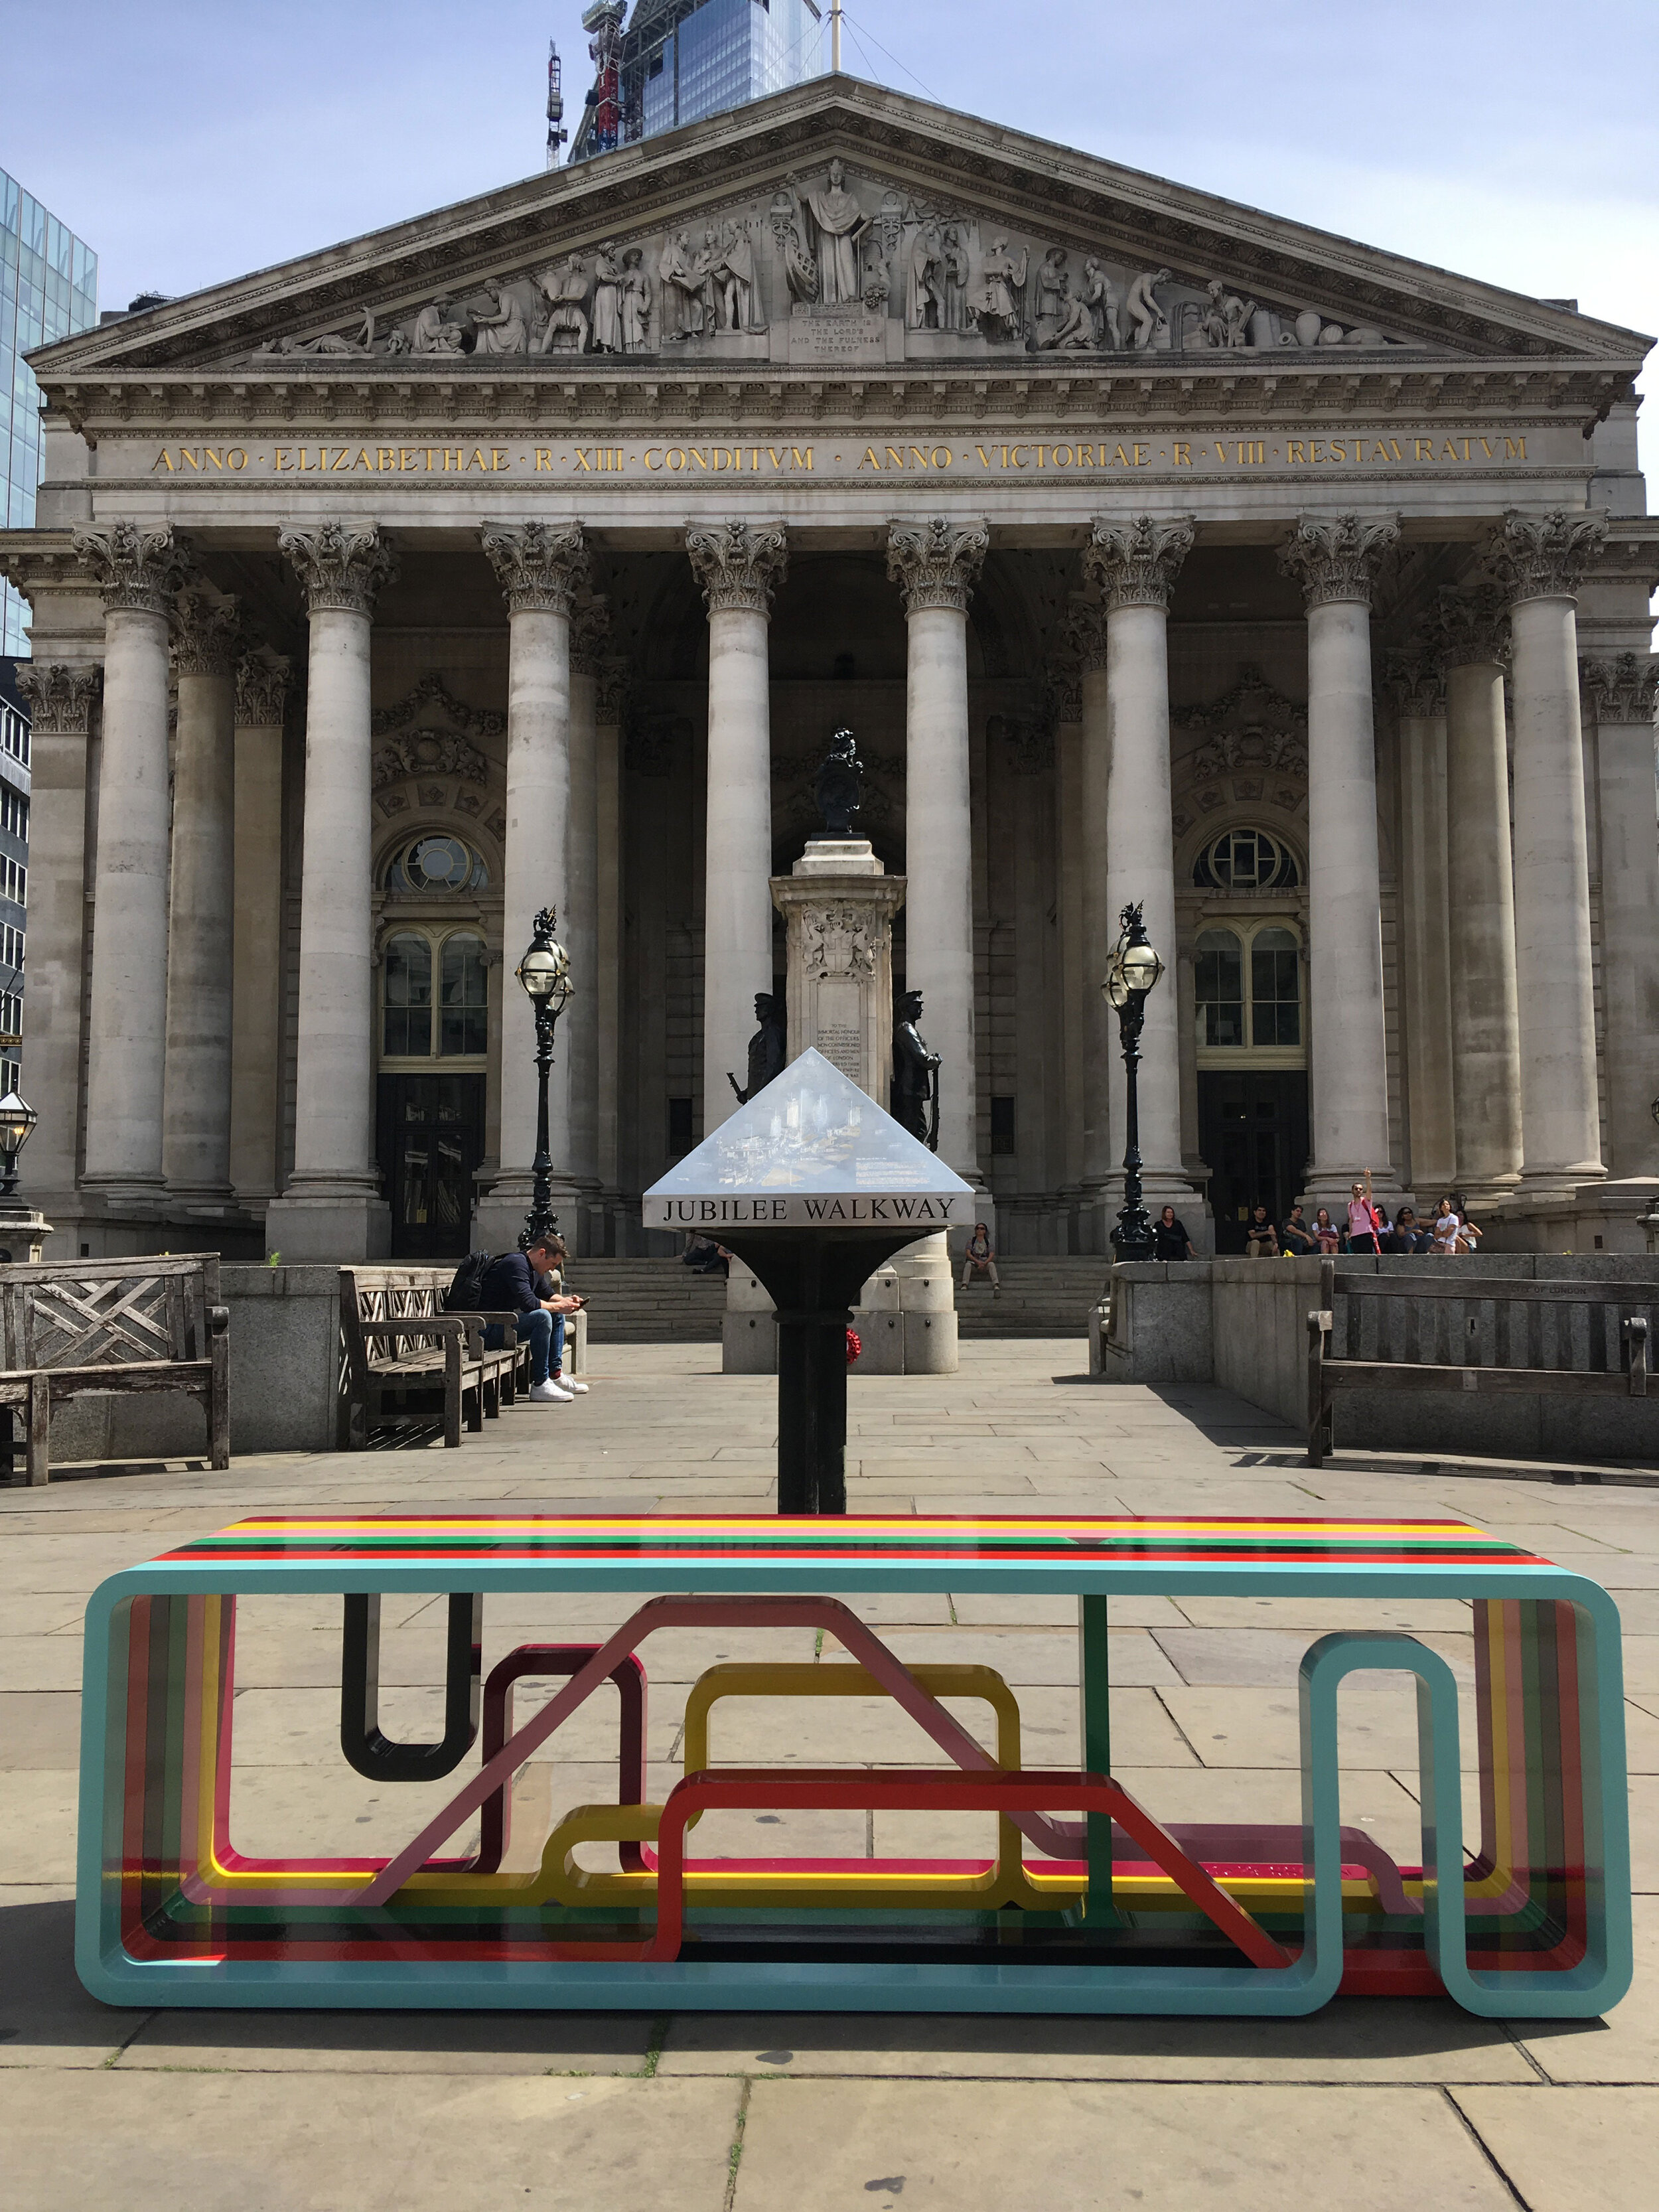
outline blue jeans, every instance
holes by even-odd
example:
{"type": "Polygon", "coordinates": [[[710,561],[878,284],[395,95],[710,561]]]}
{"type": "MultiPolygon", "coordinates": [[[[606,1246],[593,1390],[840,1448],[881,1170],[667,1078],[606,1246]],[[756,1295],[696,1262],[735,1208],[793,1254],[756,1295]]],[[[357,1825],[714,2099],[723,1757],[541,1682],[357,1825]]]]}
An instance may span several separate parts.
{"type": "MultiPolygon", "coordinates": [[[[564,1316],[550,1314],[545,1309],[538,1307],[517,1316],[518,1340],[530,1344],[532,1384],[547,1381],[550,1371],[562,1370],[565,1328],[564,1316]]],[[[506,1333],[501,1324],[493,1323],[487,1325],[483,1338],[487,1348],[500,1349],[505,1345],[506,1333]]]]}

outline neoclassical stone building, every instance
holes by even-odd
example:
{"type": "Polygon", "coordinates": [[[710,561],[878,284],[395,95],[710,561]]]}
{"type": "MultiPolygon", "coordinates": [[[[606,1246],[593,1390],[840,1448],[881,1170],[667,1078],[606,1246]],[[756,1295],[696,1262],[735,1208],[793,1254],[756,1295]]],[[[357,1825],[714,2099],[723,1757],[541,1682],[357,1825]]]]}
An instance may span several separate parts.
{"type": "Polygon", "coordinates": [[[1659,1169],[1659,883],[1649,603],[1659,559],[1634,455],[1639,335],[838,76],[169,304],[34,356],[49,408],[39,527],[0,536],[0,560],[33,605],[34,850],[26,1070],[40,1124],[24,1164],[64,1254],[210,1243],[300,1260],[503,1244],[526,1207],[536,1103],[528,1009],[512,977],[538,907],[556,902],[578,989],[559,1032],[552,1140],[562,1216],[587,1250],[641,1251],[638,1194],[731,1108],[759,992],[781,974],[783,931],[769,890],[813,828],[811,773],[838,726],[853,727],[868,773],[863,825],[905,890],[894,963],[942,1060],[941,1152],[981,1186],[1004,1251],[1098,1251],[1121,1194],[1121,1070],[1099,987],[1121,905],[1139,899],[1169,973],[1149,1004],[1140,1099],[1149,1190],[1228,1246],[1249,1203],[1335,1196],[1365,1167],[1385,1192],[1477,1195],[1497,1241],[1628,1247],[1659,1169]]]}

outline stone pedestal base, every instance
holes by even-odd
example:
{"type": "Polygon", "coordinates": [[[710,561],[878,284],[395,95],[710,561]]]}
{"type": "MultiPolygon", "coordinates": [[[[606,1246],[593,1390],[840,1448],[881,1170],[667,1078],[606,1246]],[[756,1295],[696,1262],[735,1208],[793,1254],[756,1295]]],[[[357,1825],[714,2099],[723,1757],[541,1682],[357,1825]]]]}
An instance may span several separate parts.
{"type": "Polygon", "coordinates": [[[53,1234],[53,1228],[37,1208],[27,1205],[20,1197],[0,1197],[0,1253],[9,1263],[39,1263],[45,1240],[53,1234]]]}
{"type": "MultiPolygon", "coordinates": [[[[898,1375],[950,1374],[957,1371],[958,1349],[952,1271],[942,1232],[909,1247],[866,1279],[853,1313],[853,1327],[861,1340],[862,1354],[852,1370],[853,1378],[872,1374],[898,1375]]],[[[769,1374],[777,1371],[777,1328],[771,1299],[751,1271],[734,1258],[730,1267],[723,1332],[723,1373],[769,1374]]]]}
{"type": "Polygon", "coordinates": [[[822,836],[811,839],[790,876],[771,879],[772,899],[787,924],[787,1034],[790,1059],[814,1047],[886,1110],[891,1087],[893,1002],[891,949],[892,918],[905,900],[906,878],[887,876],[866,839],[822,836]]]}
{"type": "Polygon", "coordinates": [[[1645,1254],[1653,1249],[1647,1218],[1659,1204],[1659,1177],[1599,1181],[1582,1187],[1571,1194],[1547,1200],[1530,1200],[1524,1191],[1488,1213],[1471,1202],[1470,1215],[1484,1231],[1480,1250],[1549,1254],[1645,1254]]]}
{"type": "MultiPolygon", "coordinates": [[[[532,1183],[528,1175],[502,1174],[477,1201],[470,1238],[470,1249],[500,1254],[516,1249],[532,1204],[532,1183]]],[[[595,1191],[566,1182],[552,1184],[551,1208],[570,1253],[576,1257],[605,1247],[593,1244],[589,1216],[595,1191]]]]}
{"type": "Polygon", "coordinates": [[[268,1251],[279,1253],[285,1262],[369,1263],[386,1261],[390,1255],[391,1208],[386,1201],[362,1194],[289,1194],[273,1200],[267,1211],[265,1233],[268,1251]]]}

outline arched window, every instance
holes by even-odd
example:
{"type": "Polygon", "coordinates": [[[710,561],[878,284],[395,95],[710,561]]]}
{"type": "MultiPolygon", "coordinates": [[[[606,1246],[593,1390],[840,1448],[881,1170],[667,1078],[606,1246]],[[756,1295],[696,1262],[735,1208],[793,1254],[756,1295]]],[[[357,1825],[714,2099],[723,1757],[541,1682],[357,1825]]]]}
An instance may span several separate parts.
{"type": "Polygon", "coordinates": [[[445,939],[441,946],[440,1051],[441,1056],[482,1054],[487,1050],[488,1020],[487,969],[483,939],[470,932],[454,932],[445,939]]]}
{"type": "Polygon", "coordinates": [[[1238,1046],[1245,1043],[1243,948],[1239,936],[1229,928],[1208,928],[1197,937],[1194,970],[1194,990],[1197,1040],[1200,1046],[1238,1046]]]}
{"type": "Polygon", "coordinates": [[[385,948],[383,998],[383,1052],[389,1056],[429,1056],[432,1049],[432,946],[424,933],[404,932],[392,937],[385,948]]]}
{"type": "Polygon", "coordinates": [[[1201,890],[1257,892],[1295,887],[1300,880],[1296,858],[1281,839],[1262,830],[1247,827],[1224,830],[1203,850],[1194,867],[1194,884],[1201,890]]]}
{"type": "Polygon", "coordinates": [[[483,858],[463,839],[447,833],[430,833],[416,838],[397,853],[387,868],[385,885],[389,892],[453,894],[484,888],[488,882],[488,871],[483,858]]]}
{"type": "Polygon", "coordinates": [[[1256,1047],[1300,1046],[1300,1018],[1299,942],[1293,932],[1280,926],[1258,929],[1250,942],[1252,1042],[1256,1047]]]}

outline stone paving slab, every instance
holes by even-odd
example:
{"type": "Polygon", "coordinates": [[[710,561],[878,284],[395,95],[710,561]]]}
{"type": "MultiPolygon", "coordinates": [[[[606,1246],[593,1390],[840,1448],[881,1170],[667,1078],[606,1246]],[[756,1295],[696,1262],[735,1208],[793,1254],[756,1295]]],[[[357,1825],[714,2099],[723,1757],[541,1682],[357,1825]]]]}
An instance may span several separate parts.
{"type": "Polygon", "coordinates": [[[659,2062],[659,2076],[742,2072],[756,2075],[993,2080],[1531,2083],[1537,2076],[1510,2035],[1498,2023],[1476,2021],[1447,2001],[1394,2000],[1386,2005],[1339,1999],[1313,2018],[1298,2021],[1162,2021],[1031,2016],[944,2018],[906,2014],[717,2014],[675,2015],[659,2062]]]}
{"type": "Polygon", "coordinates": [[[1455,2100],[1528,2212],[1650,2212],[1655,2193],[1656,2149],[1659,2148],[1659,2089],[1646,2087],[1555,2088],[1541,2095],[1522,2089],[1471,2087],[1456,2090],[1455,2100]]]}
{"type": "Polygon", "coordinates": [[[447,2212],[510,2207],[547,2212],[723,2212],[738,2092],[733,2082],[502,2078],[450,2080],[422,2073],[164,2073],[142,2069],[0,2076],[0,2138],[6,2142],[8,2212],[64,2212],[64,2209],[107,2205],[128,2212],[447,2212]]]}
{"type": "MultiPolygon", "coordinates": [[[[1267,2085],[871,2081],[757,2081],[749,2104],[734,2212],[1054,2212],[1057,2206],[1133,2205],[1138,2212],[1186,2212],[1210,2204],[1237,2212],[1392,2212],[1432,2204],[1433,2212],[1515,2212],[1515,2199],[1449,2099],[1431,2087],[1325,2088],[1267,2085]]],[[[1532,2099],[1533,2090],[1482,2091],[1486,2099],[1532,2099]]]]}

